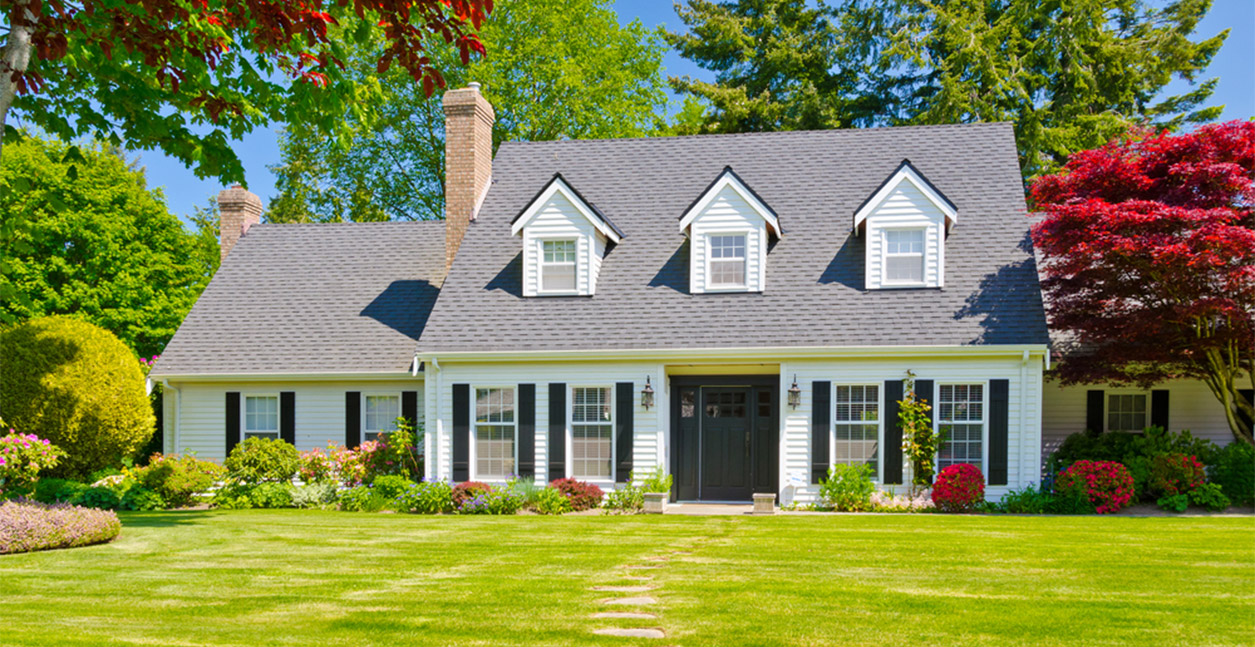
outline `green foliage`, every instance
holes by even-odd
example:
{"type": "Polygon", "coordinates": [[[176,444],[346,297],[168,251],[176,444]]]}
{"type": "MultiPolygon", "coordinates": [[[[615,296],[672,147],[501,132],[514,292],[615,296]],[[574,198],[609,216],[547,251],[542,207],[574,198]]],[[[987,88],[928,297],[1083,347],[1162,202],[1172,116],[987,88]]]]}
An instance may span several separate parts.
{"type": "Polygon", "coordinates": [[[394,505],[398,511],[419,514],[445,514],[453,512],[452,488],[447,482],[441,481],[426,482],[410,484],[407,490],[397,497],[394,505]]]}
{"type": "Polygon", "coordinates": [[[136,479],[145,487],[159,494],[170,508],[188,507],[196,503],[196,495],[205,492],[217,482],[226,477],[226,469],[212,462],[198,459],[190,455],[180,456],[162,456],[158,454],[154,456],[147,466],[133,470],[136,479]]]}
{"type": "Polygon", "coordinates": [[[375,478],[371,486],[378,494],[386,499],[391,500],[395,499],[408,489],[412,484],[411,480],[399,475],[386,475],[375,478]]]}
{"type": "Polygon", "coordinates": [[[1004,494],[998,505],[998,511],[1014,514],[1041,514],[1050,510],[1053,498],[1050,492],[1034,485],[1029,485],[1019,490],[1013,489],[1004,494]]]}
{"type": "Polygon", "coordinates": [[[1168,454],[1182,454],[1196,457],[1208,464],[1215,460],[1218,450],[1211,441],[1196,437],[1187,430],[1169,432],[1160,427],[1150,426],[1142,434],[1116,431],[1101,433],[1086,432],[1069,435],[1047,460],[1045,469],[1048,474],[1057,474],[1078,460],[1112,461],[1124,463],[1133,477],[1135,494],[1141,501],[1153,501],[1158,494],[1151,492],[1150,481],[1155,457],[1168,454]]]}
{"type": "Polygon", "coordinates": [[[377,512],[383,510],[390,501],[368,486],[361,485],[341,492],[339,499],[339,503],[341,511],[356,512],[377,512]]]}
{"type": "MultiPolygon", "coordinates": [[[[487,513],[495,515],[515,515],[524,507],[525,501],[523,493],[509,488],[499,488],[487,494],[485,500],[487,513]]],[[[464,506],[463,511],[467,511],[464,506]]]]}
{"type": "Polygon", "coordinates": [[[929,414],[932,407],[928,402],[919,398],[915,391],[914,373],[908,370],[904,382],[904,398],[899,403],[899,415],[898,424],[903,433],[902,448],[911,462],[912,468],[912,481],[914,489],[921,491],[931,486],[935,474],[936,458],[939,448],[944,441],[944,428],[934,431],[929,414]]]}
{"type": "MultiPolygon", "coordinates": [[[[645,476],[641,480],[641,488],[643,492],[650,493],[670,493],[673,483],[673,479],[672,475],[666,473],[661,465],[658,465],[654,471],[645,476]]],[[[629,481],[636,477],[634,474],[630,476],[629,481]]]]}
{"type": "Polygon", "coordinates": [[[121,498],[118,492],[113,488],[105,486],[87,487],[79,493],[69,502],[75,505],[99,509],[114,510],[120,506],[121,498]]]}
{"type": "MultiPolygon", "coordinates": [[[[651,134],[666,99],[661,60],[666,49],[660,36],[637,21],[620,25],[610,0],[516,0],[498,3],[479,35],[491,54],[464,67],[455,64],[456,50],[433,37],[428,50],[452,89],[476,80],[496,113],[492,150],[504,141],[635,137],[651,134]]],[[[289,119],[281,140],[283,163],[273,168],[281,194],[266,215],[271,222],[412,219],[443,219],[444,119],[440,96],[426,97],[404,70],[397,67],[381,74],[376,68],[381,29],[345,17],[345,28],[331,30],[332,41],[347,52],[346,80],[354,87],[345,97],[349,106],[331,133],[320,123],[289,119]],[[367,41],[356,42],[361,33],[367,34],[367,41]]]]}
{"type": "Polygon", "coordinates": [[[278,508],[293,507],[293,492],[295,488],[288,482],[248,482],[232,481],[225,484],[215,492],[211,502],[213,506],[221,509],[278,508]]]}
{"type": "Polygon", "coordinates": [[[160,510],[166,508],[166,501],[156,492],[140,485],[136,485],[127,489],[120,501],[119,508],[124,510],[139,511],[145,511],[160,510]]]}
{"type": "MultiPolygon", "coordinates": [[[[547,487],[540,490],[534,504],[534,508],[538,513],[548,515],[560,515],[571,511],[570,501],[567,496],[555,488],[549,488],[547,487]]],[[[610,498],[608,494],[607,501],[610,498]]]]}
{"type": "Polygon", "coordinates": [[[640,512],[643,508],[644,502],[644,490],[634,485],[630,478],[628,483],[621,484],[615,489],[606,492],[602,508],[609,513],[619,513],[632,514],[640,512]]]}
{"type": "Polygon", "coordinates": [[[299,508],[321,508],[335,503],[338,498],[338,486],[333,482],[315,482],[292,488],[292,506],[299,508]]]}
{"type": "Polygon", "coordinates": [[[364,444],[359,450],[363,463],[364,477],[371,482],[379,475],[399,475],[408,480],[420,477],[423,470],[422,459],[418,453],[416,437],[421,434],[416,432],[415,425],[403,417],[398,417],[395,422],[396,428],[392,431],[380,435],[380,439],[373,446],[364,444]]]}
{"type": "Polygon", "coordinates": [[[529,508],[534,506],[544,486],[536,483],[533,478],[521,477],[513,477],[507,482],[506,489],[514,492],[522,498],[524,508],[529,508]]]}
{"type": "Polygon", "coordinates": [[[1076,487],[1057,488],[1047,504],[1047,512],[1054,514],[1094,514],[1096,510],[1095,504],[1091,500],[1083,487],[1076,487]]]}
{"type": "Polygon", "coordinates": [[[188,232],[177,215],[170,213],[160,190],[147,188],[144,169],[125,159],[120,148],[105,144],[81,148],[82,162],[63,161],[68,145],[27,136],[21,143],[5,147],[0,172],[0,221],[25,218],[25,225],[11,237],[0,237],[0,256],[4,264],[0,279],[0,311],[0,320],[22,321],[52,315],[69,314],[111,331],[139,356],[148,357],[161,352],[211,277],[219,259],[217,238],[188,232]],[[77,179],[69,175],[69,168],[77,168],[77,179]]]}
{"type": "Polygon", "coordinates": [[[1191,504],[1203,507],[1211,511],[1222,511],[1226,509],[1231,505],[1231,501],[1223,492],[1221,487],[1214,483],[1205,483],[1190,491],[1188,495],[1191,504]]]}
{"type": "Polygon", "coordinates": [[[32,495],[33,499],[42,503],[52,504],[72,501],[90,486],[80,482],[62,479],[48,478],[37,481],[32,495]]]}
{"type": "Polygon", "coordinates": [[[1180,494],[1166,495],[1157,499],[1156,503],[1162,509],[1180,513],[1186,511],[1190,502],[1189,494],[1182,493],[1180,494]]]}
{"type": "Polygon", "coordinates": [[[253,437],[244,440],[233,448],[224,463],[230,478],[243,482],[252,483],[267,481],[291,481],[300,467],[300,454],[292,445],[281,439],[253,437]]]}
{"type": "Polygon", "coordinates": [[[1224,494],[1234,503],[1240,505],[1250,505],[1255,502],[1255,447],[1239,442],[1233,442],[1217,452],[1209,470],[1210,480],[1221,487],[1224,494]]]}
{"type": "Polygon", "coordinates": [[[7,422],[24,433],[34,433],[68,452],[50,475],[80,477],[101,467],[118,465],[146,444],[155,430],[155,420],[145,388],[143,374],[133,353],[113,334],[97,326],[75,318],[56,316],[29,321],[0,331],[0,356],[4,362],[0,377],[0,408],[7,422]]]}
{"type": "Polygon", "coordinates": [[[873,479],[875,471],[870,465],[864,464],[853,465],[847,464],[837,464],[830,467],[827,479],[823,480],[820,485],[820,496],[826,508],[839,511],[861,511],[869,509],[871,496],[875,489],[873,479]]]}

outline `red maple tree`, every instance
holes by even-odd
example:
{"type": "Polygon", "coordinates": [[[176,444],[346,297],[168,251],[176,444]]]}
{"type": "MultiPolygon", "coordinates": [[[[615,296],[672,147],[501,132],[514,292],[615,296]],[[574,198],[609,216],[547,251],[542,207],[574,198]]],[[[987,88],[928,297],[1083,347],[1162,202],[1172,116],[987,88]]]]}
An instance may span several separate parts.
{"type": "Polygon", "coordinates": [[[1176,376],[1202,379],[1222,405],[1234,438],[1251,445],[1255,411],[1239,390],[1255,387],[1255,143],[1255,122],[1233,122],[1203,126],[1190,133],[1177,135],[1140,130],[1097,149],[1075,153],[1059,174],[1040,177],[1032,186],[1032,199],[1045,218],[1033,228],[1033,240],[1042,257],[1042,280],[1051,327],[1067,339],[1057,371],[1062,383],[1133,383],[1144,387],[1176,376]]]}

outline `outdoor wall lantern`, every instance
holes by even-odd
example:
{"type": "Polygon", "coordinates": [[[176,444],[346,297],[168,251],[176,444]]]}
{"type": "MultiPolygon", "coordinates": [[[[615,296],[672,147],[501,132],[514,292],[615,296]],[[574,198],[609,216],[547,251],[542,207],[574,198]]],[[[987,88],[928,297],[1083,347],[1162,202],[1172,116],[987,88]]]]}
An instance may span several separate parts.
{"type": "Polygon", "coordinates": [[[798,384],[796,374],[795,374],[793,383],[788,390],[788,403],[791,408],[796,409],[801,403],[801,390],[798,384]]]}
{"type": "Polygon", "coordinates": [[[647,376],[646,384],[641,393],[641,405],[647,410],[654,405],[654,391],[651,385],[649,376],[647,376]]]}

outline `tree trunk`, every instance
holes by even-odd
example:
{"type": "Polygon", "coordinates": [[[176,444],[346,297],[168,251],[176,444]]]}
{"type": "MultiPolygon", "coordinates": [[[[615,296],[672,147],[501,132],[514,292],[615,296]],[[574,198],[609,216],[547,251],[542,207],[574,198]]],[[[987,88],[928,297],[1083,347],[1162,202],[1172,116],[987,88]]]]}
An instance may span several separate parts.
{"type": "Polygon", "coordinates": [[[24,3],[13,8],[10,20],[11,26],[7,41],[0,53],[0,160],[2,158],[4,135],[7,122],[7,114],[17,95],[16,77],[26,72],[31,57],[31,35],[35,17],[24,3]]]}
{"type": "MultiPolygon", "coordinates": [[[[1239,361],[1228,361],[1227,353],[1219,350],[1212,350],[1206,353],[1205,372],[1204,381],[1222,406],[1228,424],[1235,440],[1250,445],[1255,444],[1251,427],[1246,421],[1255,420],[1255,409],[1243,398],[1238,388],[1238,381],[1241,370],[1237,368],[1239,361]]],[[[1255,376],[1251,377],[1255,387],[1255,376]]]]}

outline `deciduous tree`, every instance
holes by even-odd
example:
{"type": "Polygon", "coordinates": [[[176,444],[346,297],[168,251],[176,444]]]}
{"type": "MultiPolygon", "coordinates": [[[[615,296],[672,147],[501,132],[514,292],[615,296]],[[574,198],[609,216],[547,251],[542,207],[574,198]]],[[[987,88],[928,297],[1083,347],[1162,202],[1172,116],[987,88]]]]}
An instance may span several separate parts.
{"type": "Polygon", "coordinates": [[[1032,187],[1032,198],[1046,217],[1033,228],[1033,239],[1043,258],[1042,271],[1051,327],[1070,338],[1057,372],[1064,383],[1134,383],[1147,387],[1161,380],[1184,376],[1203,380],[1221,404],[1235,439],[1251,445],[1255,408],[1238,393],[1241,388],[1255,388],[1255,173],[1255,121],[1207,125],[1191,133],[1173,136],[1162,132],[1139,131],[1094,150],[1073,154],[1060,173],[1039,178],[1032,187]]]}

